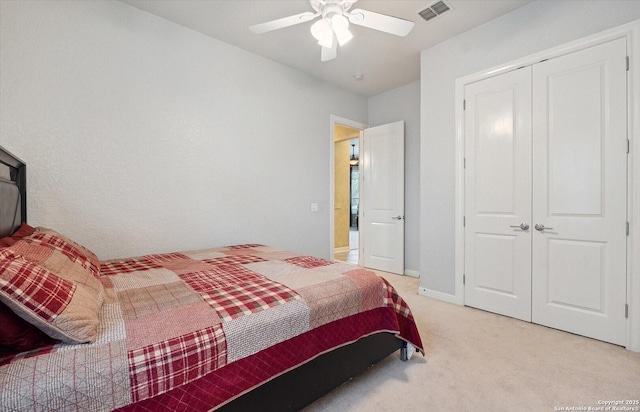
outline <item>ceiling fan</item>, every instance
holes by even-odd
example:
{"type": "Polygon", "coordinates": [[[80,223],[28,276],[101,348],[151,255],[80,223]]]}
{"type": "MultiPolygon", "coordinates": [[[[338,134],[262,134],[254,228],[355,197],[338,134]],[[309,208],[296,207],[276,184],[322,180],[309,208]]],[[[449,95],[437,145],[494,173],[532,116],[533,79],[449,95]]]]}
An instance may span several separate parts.
{"type": "Polygon", "coordinates": [[[399,18],[365,10],[359,9],[349,10],[357,0],[309,0],[311,6],[315,12],[306,12],[251,26],[250,30],[256,34],[260,34],[310,21],[318,17],[322,17],[310,27],[311,33],[322,47],[321,60],[328,61],[336,58],[338,45],[342,46],[354,37],[349,30],[349,23],[400,36],[406,36],[413,28],[414,22],[399,18]]]}

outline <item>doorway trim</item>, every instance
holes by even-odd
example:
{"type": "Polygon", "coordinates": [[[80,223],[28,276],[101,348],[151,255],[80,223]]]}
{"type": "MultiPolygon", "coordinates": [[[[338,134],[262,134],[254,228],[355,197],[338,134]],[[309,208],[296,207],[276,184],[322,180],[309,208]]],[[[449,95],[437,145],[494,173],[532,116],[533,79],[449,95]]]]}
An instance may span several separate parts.
{"type": "Polygon", "coordinates": [[[463,278],[465,270],[464,251],[464,229],[463,225],[464,213],[464,91],[465,85],[501,74],[548,59],[564,55],[613,40],[621,38],[627,38],[627,53],[630,63],[630,68],[627,73],[627,136],[630,143],[627,172],[627,220],[631,228],[627,240],[627,293],[628,315],[626,325],[626,349],[640,353],[640,145],[635,137],[640,129],[640,67],[640,19],[596,34],[477,73],[456,79],[455,86],[455,118],[456,130],[455,153],[455,294],[450,301],[464,306],[464,287],[463,278]]]}
{"type": "MultiPolygon", "coordinates": [[[[329,235],[330,243],[330,249],[329,254],[330,260],[334,260],[334,253],[335,241],[334,237],[335,231],[335,166],[334,162],[335,154],[335,138],[334,133],[336,125],[341,125],[356,129],[362,130],[366,129],[368,125],[332,114],[330,116],[330,138],[329,167],[330,171],[329,200],[329,216],[330,222],[329,226],[330,236],[329,235]]],[[[360,148],[362,143],[362,133],[360,134],[359,140],[360,148]]],[[[362,254],[359,253],[358,257],[360,265],[361,263],[362,254]]],[[[361,246],[362,242],[359,242],[359,249],[361,246]]]]}

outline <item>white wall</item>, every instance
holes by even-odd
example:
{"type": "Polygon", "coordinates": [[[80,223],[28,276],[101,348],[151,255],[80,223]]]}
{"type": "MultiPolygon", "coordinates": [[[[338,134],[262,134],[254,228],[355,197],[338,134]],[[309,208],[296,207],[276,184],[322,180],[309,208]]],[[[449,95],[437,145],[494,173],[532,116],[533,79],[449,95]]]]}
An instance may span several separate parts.
{"type": "Polygon", "coordinates": [[[640,1],[554,1],[538,0],[484,25],[423,51],[421,55],[421,168],[420,255],[421,287],[434,292],[454,295],[454,178],[455,124],[454,93],[455,79],[554,47],[640,18],[640,1]]]}
{"type": "Polygon", "coordinates": [[[368,125],[376,126],[401,120],[405,120],[405,268],[406,274],[418,276],[420,271],[420,156],[420,80],[391,90],[370,98],[368,102],[368,125]]]}
{"type": "Polygon", "coordinates": [[[367,99],[320,82],[314,78],[118,2],[106,1],[1,1],[0,6],[0,144],[28,163],[29,223],[53,227],[93,249],[101,259],[247,242],[257,242],[325,257],[329,257],[329,120],[331,113],[365,123],[367,119],[367,99]],[[310,202],[320,203],[320,213],[310,213],[310,202]]]}

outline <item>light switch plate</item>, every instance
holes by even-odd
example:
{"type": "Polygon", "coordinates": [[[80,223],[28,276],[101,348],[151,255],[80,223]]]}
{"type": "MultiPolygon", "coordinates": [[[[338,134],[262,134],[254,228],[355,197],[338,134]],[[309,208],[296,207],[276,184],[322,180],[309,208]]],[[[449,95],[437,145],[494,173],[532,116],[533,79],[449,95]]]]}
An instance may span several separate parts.
{"type": "Polygon", "coordinates": [[[311,212],[317,212],[319,211],[319,207],[318,203],[311,203],[311,212]]]}

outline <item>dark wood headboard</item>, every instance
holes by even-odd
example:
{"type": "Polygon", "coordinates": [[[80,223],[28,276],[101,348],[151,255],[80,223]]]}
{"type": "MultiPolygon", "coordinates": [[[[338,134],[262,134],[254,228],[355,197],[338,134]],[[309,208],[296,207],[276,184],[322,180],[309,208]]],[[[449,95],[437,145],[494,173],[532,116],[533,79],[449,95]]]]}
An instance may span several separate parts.
{"type": "Polygon", "coordinates": [[[26,194],[26,164],[6,150],[0,146],[0,238],[10,235],[17,230],[21,223],[27,221],[26,194]]]}

